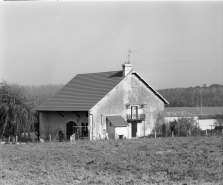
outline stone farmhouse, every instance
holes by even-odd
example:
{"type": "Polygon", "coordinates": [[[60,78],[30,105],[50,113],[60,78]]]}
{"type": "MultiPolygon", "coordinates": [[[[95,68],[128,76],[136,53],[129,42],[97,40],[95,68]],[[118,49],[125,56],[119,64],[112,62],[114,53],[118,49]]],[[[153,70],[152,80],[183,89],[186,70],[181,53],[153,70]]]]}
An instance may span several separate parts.
{"type": "Polygon", "coordinates": [[[122,65],[123,69],[120,71],[113,71],[96,73],[82,74],[78,74],[54,95],[38,108],[39,118],[39,122],[40,138],[46,138],[50,135],[52,138],[57,138],[63,136],[68,139],[74,134],[79,138],[87,138],[90,140],[107,138],[112,139],[125,138],[130,139],[136,137],[143,137],[148,135],[152,132],[158,111],[163,111],[164,107],[168,102],[132,68],[132,64],[126,63],[122,65]]]}

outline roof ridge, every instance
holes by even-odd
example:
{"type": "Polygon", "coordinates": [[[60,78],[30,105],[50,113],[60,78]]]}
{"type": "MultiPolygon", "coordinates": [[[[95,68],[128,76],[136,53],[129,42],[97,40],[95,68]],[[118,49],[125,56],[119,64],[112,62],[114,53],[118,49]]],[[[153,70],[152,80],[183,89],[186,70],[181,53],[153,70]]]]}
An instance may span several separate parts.
{"type": "Polygon", "coordinates": [[[109,71],[99,72],[85,73],[80,73],[76,74],[76,76],[79,75],[94,74],[103,73],[115,72],[119,72],[123,70],[116,70],[114,71],[109,71]]]}

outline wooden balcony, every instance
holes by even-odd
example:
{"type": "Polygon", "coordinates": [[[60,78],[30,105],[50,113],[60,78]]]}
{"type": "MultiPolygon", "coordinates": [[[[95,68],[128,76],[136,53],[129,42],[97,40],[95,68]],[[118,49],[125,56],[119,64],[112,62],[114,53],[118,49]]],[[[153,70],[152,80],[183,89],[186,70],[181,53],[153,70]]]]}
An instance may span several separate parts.
{"type": "Polygon", "coordinates": [[[144,121],[145,119],[145,114],[127,114],[127,121],[144,121]]]}

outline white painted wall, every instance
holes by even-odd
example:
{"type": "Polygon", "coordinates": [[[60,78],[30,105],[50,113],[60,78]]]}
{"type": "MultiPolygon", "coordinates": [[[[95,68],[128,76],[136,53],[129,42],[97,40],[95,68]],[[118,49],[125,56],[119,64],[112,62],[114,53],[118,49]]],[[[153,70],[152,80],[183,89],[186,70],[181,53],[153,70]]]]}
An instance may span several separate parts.
{"type": "MultiPolygon", "coordinates": [[[[115,131],[116,135],[122,135],[126,138],[128,138],[128,131],[129,127],[115,127],[115,131]]],[[[117,137],[116,139],[118,139],[117,137]]]]}
{"type": "MultiPolygon", "coordinates": [[[[214,119],[201,119],[203,120],[199,120],[199,126],[201,130],[207,130],[207,129],[211,130],[211,126],[209,125],[213,125],[214,125],[216,120],[214,119]]],[[[212,130],[213,129],[215,128],[212,126],[212,130]]]]}

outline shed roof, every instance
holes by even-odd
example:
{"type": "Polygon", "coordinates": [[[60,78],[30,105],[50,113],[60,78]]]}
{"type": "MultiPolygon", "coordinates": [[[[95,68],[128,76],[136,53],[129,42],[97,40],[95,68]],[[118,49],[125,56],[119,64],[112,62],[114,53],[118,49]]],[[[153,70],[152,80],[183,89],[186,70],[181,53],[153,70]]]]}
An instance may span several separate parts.
{"type": "Polygon", "coordinates": [[[37,109],[39,111],[88,111],[104,97],[108,93],[120,82],[121,82],[124,77],[122,75],[122,71],[112,71],[108,72],[94,73],[82,74],[78,74],[71,80],[53,96],[37,109]]]}
{"type": "Polygon", "coordinates": [[[107,119],[116,127],[124,127],[128,126],[128,123],[124,120],[122,116],[107,116],[107,119]]]}

